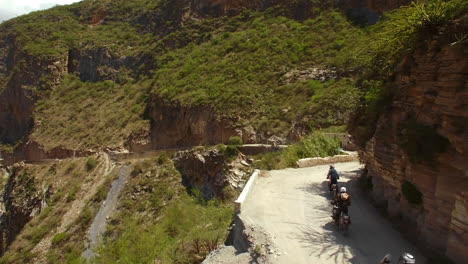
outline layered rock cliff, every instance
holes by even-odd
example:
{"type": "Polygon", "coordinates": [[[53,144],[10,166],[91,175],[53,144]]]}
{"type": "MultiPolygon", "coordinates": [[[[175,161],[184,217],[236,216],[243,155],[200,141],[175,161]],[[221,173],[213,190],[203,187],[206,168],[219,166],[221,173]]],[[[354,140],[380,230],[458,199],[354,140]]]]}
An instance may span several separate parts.
{"type": "Polygon", "coordinates": [[[1,193],[0,208],[0,255],[4,254],[10,244],[14,241],[16,237],[27,223],[47,205],[46,200],[51,195],[48,186],[42,189],[38,188],[37,184],[34,177],[20,170],[20,165],[10,168],[11,172],[7,172],[6,170],[2,170],[2,178],[7,178],[6,183],[1,193]]]}
{"type": "Polygon", "coordinates": [[[466,32],[468,23],[466,17],[453,24],[426,46],[418,48],[400,64],[395,73],[395,81],[390,84],[395,93],[390,109],[380,117],[374,136],[361,151],[362,157],[367,166],[373,185],[373,195],[377,201],[387,206],[390,215],[401,217],[403,223],[408,226],[424,245],[440,254],[445,254],[458,263],[464,263],[468,257],[468,202],[467,198],[468,180],[468,44],[456,36],[457,32],[466,32]],[[433,134],[432,141],[421,141],[426,135],[420,134],[405,143],[417,148],[413,152],[423,151],[427,153],[419,153],[427,159],[418,159],[409,155],[403,139],[409,132],[405,124],[410,121],[418,123],[422,130],[433,134]],[[422,203],[411,203],[405,197],[403,187],[405,182],[411,182],[422,195],[422,203]],[[438,138],[446,139],[445,151],[436,148],[438,138]],[[433,154],[426,151],[438,149],[433,154]]]}

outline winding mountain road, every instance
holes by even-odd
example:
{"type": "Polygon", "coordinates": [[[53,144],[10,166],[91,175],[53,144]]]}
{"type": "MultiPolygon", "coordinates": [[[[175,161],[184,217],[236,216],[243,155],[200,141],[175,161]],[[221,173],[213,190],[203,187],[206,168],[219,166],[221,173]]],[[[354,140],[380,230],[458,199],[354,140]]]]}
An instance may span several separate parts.
{"type": "Polygon", "coordinates": [[[417,263],[425,263],[423,256],[415,247],[408,242],[360,194],[357,184],[358,173],[362,166],[357,162],[335,164],[341,176],[339,184],[346,186],[351,196],[352,204],[349,210],[352,221],[349,232],[345,234],[339,232],[332,221],[331,214],[330,196],[326,188],[326,174],[328,170],[328,165],[297,169],[288,169],[269,172],[267,176],[259,177],[251,193],[241,214],[244,220],[261,227],[266,233],[270,235],[276,252],[270,255],[271,263],[297,264],[301,263],[316,264],[334,263],[339,264],[377,264],[385,254],[391,253],[393,257],[392,263],[396,263],[396,259],[402,252],[410,252],[416,257],[417,263]]]}

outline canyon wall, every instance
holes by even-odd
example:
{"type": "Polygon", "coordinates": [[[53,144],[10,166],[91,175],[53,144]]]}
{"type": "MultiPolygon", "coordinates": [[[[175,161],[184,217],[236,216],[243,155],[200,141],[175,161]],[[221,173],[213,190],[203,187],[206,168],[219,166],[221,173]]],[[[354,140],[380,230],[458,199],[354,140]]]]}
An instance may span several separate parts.
{"type": "Polygon", "coordinates": [[[248,132],[242,133],[242,130],[236,129],[230,126],[227,122],[217,118],[213,109],[207,106],[183,106],[166,102],[160,98],[153,98],[149,104],[148,118],[151,120],[151,142],[153,149],[160,149],[190,147],[200,145],[212,145],[222,143],[227,143],[228,139],[233,136],[242,136],[245,143],[253,143],[248,132]]]}
{"type": "MultiPolygon", "coordinates": [[[[421,47],[405,59],[397,69],[394,82],[390,84],[396,93],[390,108],[379,120],[374,136],[361,151],[361,157],[367,165],[368,173],[372,178],[374,198],[380,203],[386,205],[390,215],[399,217],[412,233],[427,248],[446,255],[459,263],[464,263],[468,257],[468,103],[468,44],[464,41],[456,41],[455,32],[467,32],[467,17],[453,25],[425,47],[421,47]],[[450,146],[444,152],[436,155],[432,161],[411,161],[401,144],[402,124],[410,119],[431,128],[439,135],[447,139],[450,146]],[[404,181],[411,182],[422,194],[422,204],[409,203],[402,193],[402,185],[404,181]]],[[[437,142],[423,142],[429,147],[437,142]]]]}

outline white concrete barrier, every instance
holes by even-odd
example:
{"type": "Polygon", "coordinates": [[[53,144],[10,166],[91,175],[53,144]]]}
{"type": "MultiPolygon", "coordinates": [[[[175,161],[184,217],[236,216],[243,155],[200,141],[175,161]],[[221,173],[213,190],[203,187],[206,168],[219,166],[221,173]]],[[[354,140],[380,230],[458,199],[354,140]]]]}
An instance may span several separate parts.
{"type": "Polygon", "coordinates": [[[346,155],[338,155],[330,157],[320,158],[321,157],[311,158],[307,158],[297,161],[297,164],[298,168],[312,167],[315,166],[328,164],[337,163],[356,161],[358,161],[359,157],[357,152],[347,152],[350,154],[346,155]]]}
{"type": "Polygon", "coordinates": [[[248,181],[243,190],[236,201],[235,202],[235,209],[237,213],[240,213],[242,210],[243,205],[247,199],[249,194],[255,183],[260,172],[260,170],[256,169],[251,176],[248,181]]]}

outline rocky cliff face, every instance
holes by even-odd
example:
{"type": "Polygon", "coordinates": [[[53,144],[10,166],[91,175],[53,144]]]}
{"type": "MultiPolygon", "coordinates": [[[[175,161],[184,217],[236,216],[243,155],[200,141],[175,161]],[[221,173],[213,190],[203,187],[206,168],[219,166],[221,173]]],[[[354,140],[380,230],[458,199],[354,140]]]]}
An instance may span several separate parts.
{"type": "Polygon", "coordinates": [[[0,112],[0,141],[4,143],[12,143],[24,137],[33,126],[32,113],[34,108],[34,104],[37,99],[37,91],[42,90],[59,83],[62,75],[66,72],[66,58],[62,59],[43,59],[28,55],[19,49],[15,36],[8,36],[0,40],[0,81],[0,112]]]}
{"type": "Polygon", "coordinates": [[[18,168],[22,165],[17,165],[11,168],[10,174],[6,171],[2,170],[2,178],[7,178],[7,182],[3,188],[2,195],[0,202],[0,255],[3,255],[5,251],[22,229],[29,221],[33,217],[46,205],[46,199],[50,194],[47,188],[43,190],[37,188],[35,181],[34,176],[23,173],[18,168]]]}
{"type": "Polygon", "coordinates": [[[242,189],[245,184],[248,177],[252,172],[248,162],[243,155],[239,153],[235,158],[231,159],[226,155],[226,151],[217,148],[211,149],[196,149],[177,152],[174,158],[174,164],[176,168],[182,174],[182,183],[189,189],[195,188],[199,190],[203,197],[206,199],[216,198],[225,199],[227,194],[224,188],[228,186],[233,189],[239,188],[242,189]]]}
{"type": "MultiPolygon", "coordinates": [[[[429,247],[447,255],[458,263],[463,263],[468,257],[468,221],[468,202],[467,198],[468,182],[468,48],[467,42],[453,43],[454,33],[449,29],[446,34],[431,42],[427,47],[418,49],[398,67],[392,88],[396,90],[391,109],[380,118],[374,136],[362,151],[362,156],[372,177],[374,197],[380,202],[387,204],[389,213],[402,218],[403,222],[407,223],[422,242],[429,247]],[[433,128],[436,133],[448,139],[449,147],[444,153],[437,155],[433,161],[414,162],[409,160],[408,156],[401,146],[402,124],[409,119],[414,119],[420,123],[433,128]],[[402,183],[406,181],[413,183],[422,194],[423,200],[421,205],[410,204],[402,194],[402,183]]],[[[466,18],[454,26],[467,30],[466,18]]],[[[436,142],[423,142],[430,145],[436,142]]]]}
{"type": "Polygon", "coordinates": [[[190,107],[186,107],[176,104],[172,105],[159,98],[153,98],[149,105],[149,118],[151,121],[151,144],[153,149],[159,149],[185,147],[189,147],[199,145],[211,145],[221,143],[227,143],[228,139],[233,136],[242,135],[245,143],[251,143],[250,135],[246,130],[243,134],[241,129],[237,130],[229,125],[226,121],[220,120],[217,118],[213,109],[206,106],[190,107]]]}

